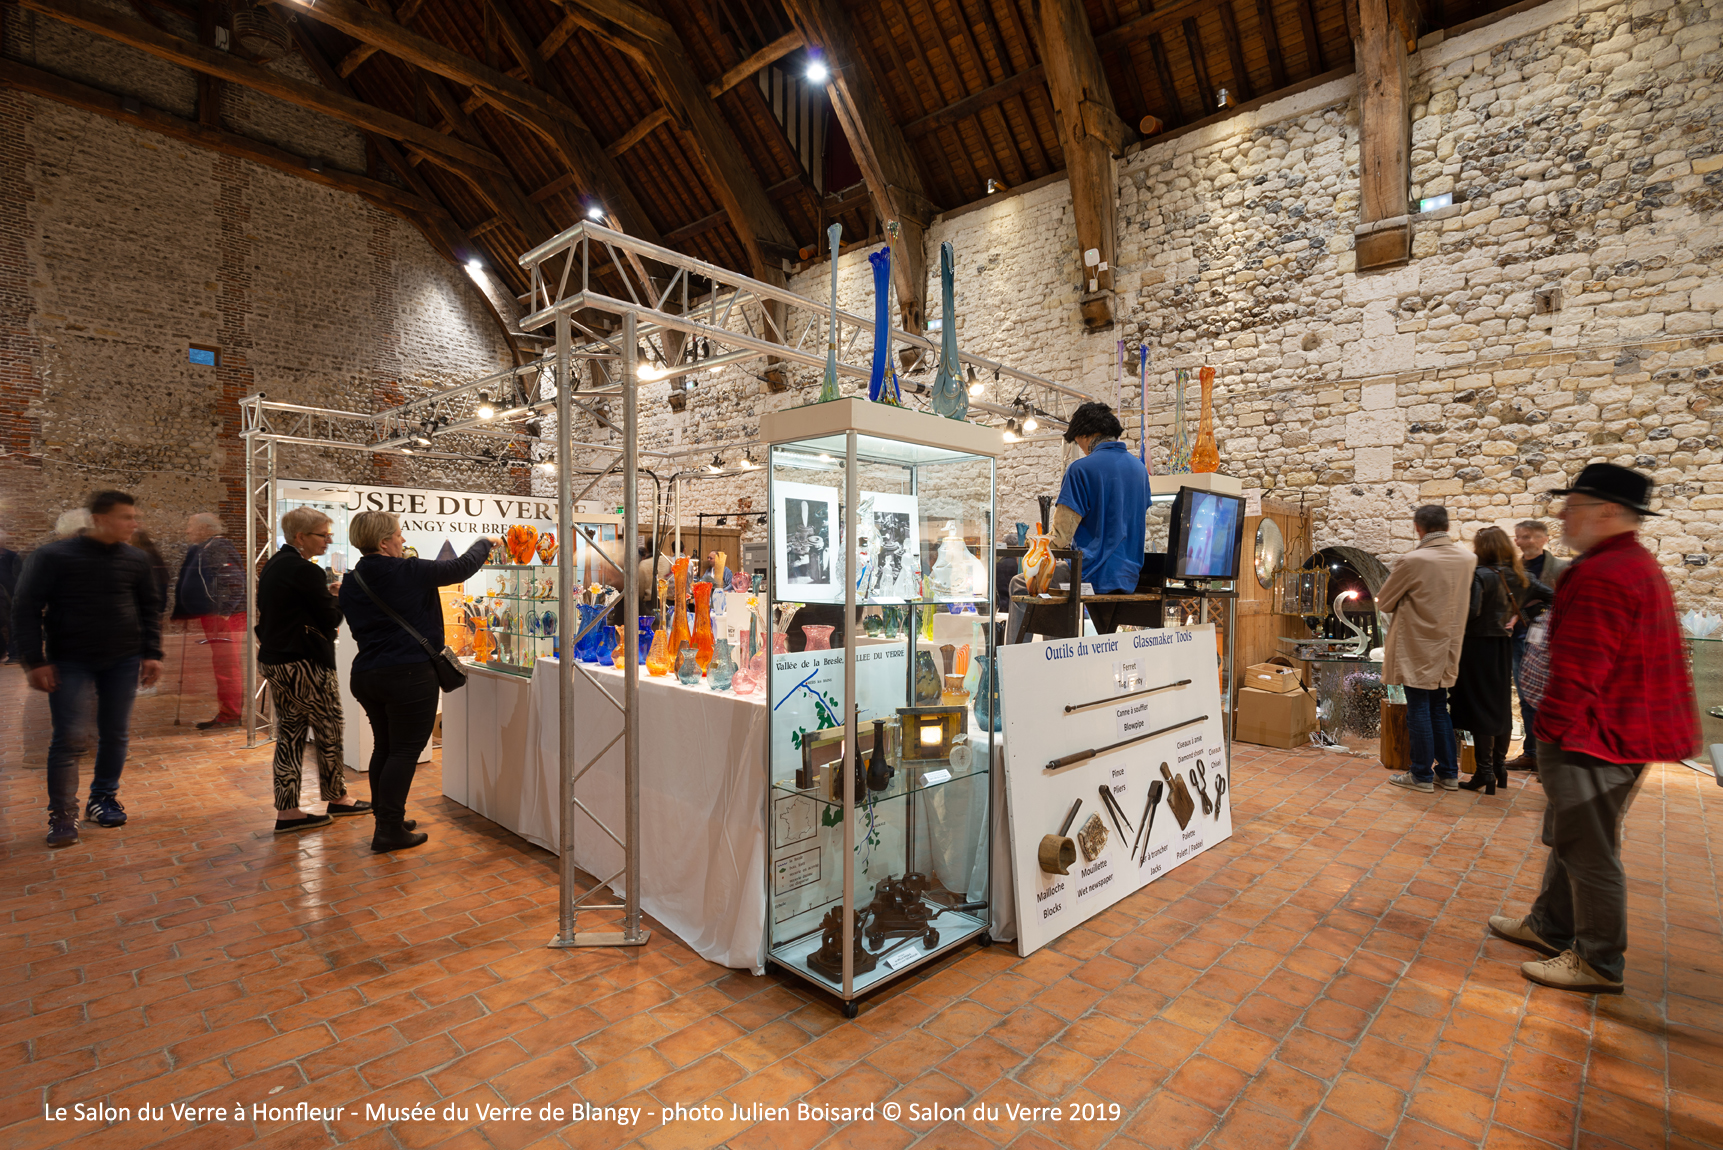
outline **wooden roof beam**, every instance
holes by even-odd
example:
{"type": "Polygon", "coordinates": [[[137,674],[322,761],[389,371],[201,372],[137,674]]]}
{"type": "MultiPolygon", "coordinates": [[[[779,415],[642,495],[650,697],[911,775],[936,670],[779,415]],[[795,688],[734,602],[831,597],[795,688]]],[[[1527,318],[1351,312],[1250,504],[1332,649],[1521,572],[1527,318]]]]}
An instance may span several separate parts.
{"type": "Polygon", "coordinates": [[[1117,244],[1117,191],[1113,157],[1124,147],[1124,128],[1117,115],[1082,0],[1040,0],[1042,54],[1055,107],[1071,190],[1077,235],[1080,273],[1085,277],[1087,290],[1081,296],[1080,310],[1085,328],[1090,332],[1106,329],[1115,323],[1112,287],[1117,244]],[[1098,264],[1089,266],[1084,254],[1092,251],[1098,254],[1098,264]]]}
{"type": "Polygon", "coordinates": [[[902,329],[918,334],[924,331],[927,272],[925,229],[931,221],[931,205],[908,142],[891,117],[875,76],[858,50],[850,19],[838,0],[784,0],[791,18],[800,26],[809,44],[823,50],[830,75],[826,93],[861,169],[879,220],[898,222],[897,236],[888,238],[892,254],[892,278],[897,291],[902,329]]]}
{"type": "Polygon", "coordinates": [[[780,211],[767,195],[738,138],[696,70],[675,26],[625,0],[564,0],[568,9],[582,8],[627,32],[600,32],[606,39],[642,60],[667,109],[693,141],[695,155],[705,169],[712,194],[729,215],[737,235],[748,254],[751,274],[767,283],[784,283],[783,261],[796,255],[796,242],[780,211]]]}
{"type": "Polygon", "coordinates": [[[1358,271],[1405,263],[1410,255],[1408,66],[1404,33],[1396,24],[1386,0],[1348,0],[1348,22],[1356,33],[1355,54],[1359,76],[1360,112],[1360,222],[1355,231],[1355,264],[1358,271]]]}
{"type": "MultiPolygon", "coordinates": [[[[792,31],[731,68],[717,81],[707,85],[708,92],[715,99],[804,44],[804,39],[800,31],[792,31]]],[[[660,107],[647,115],[615,141],[605,147],[606,152],[613,157],[619,156],[637,145],[659,127],[670,121],[670,114],[667,108],[660,107]]]]}
{"type": "Polygon", "coordinates": [[[293,0],[288,6],[303,16],[315,19],[418,67],[459,84],[482,90],[496,108],[523,123],[547,140],[569,169],[576,173],[629,233],[656,244],[660,234],[613,162],[576,111],[549,92],[534,87],[430,39],[411,32],[392,19],[352,0],[316,0],[315,5],[293,0]]]}
{"type": "Polygon", "coordinates": [[[1273,90],[1285,87],[1288,81],[1287,74],[1273,11],[1273,0],[1254,0],[1258,19],[1258,34],[1264,45],[1269,64],[1273,90]]]}
{"type": "MultiPolygon", "coordinates": [[[[362,64],[380,50],[369,44],[361,43],[343,59],[336,69],[337,73],[344,79],[350,77],[362,64]]],[[[413,18],[422,6],[424,0],[406,0],[395,14],[395,19],[404,24],[413,18]]]]}
{"type": "Polygon", "coordinates": [[[127,45],[192,70],[237,83],[298,106],[327,115],[355,127],[411,144],[452,167],[462,165],[500,172],[507,170],[502,160],[493,153],[445,136],[436,130],[323,87],[296,80],[223,52],[172,36],[139,19],[125,16],[90,0],[17,0],[20,6],[127,45]]]}

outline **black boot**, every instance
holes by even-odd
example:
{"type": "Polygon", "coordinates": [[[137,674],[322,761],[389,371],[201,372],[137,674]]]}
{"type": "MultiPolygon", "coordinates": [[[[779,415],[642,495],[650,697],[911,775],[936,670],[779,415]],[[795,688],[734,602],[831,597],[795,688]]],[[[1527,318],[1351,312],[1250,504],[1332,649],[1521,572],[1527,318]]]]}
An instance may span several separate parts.
{"type": "Polygon", "coordinates": [[[1482,790],[1487,795],[1494,795],[1496,786],[1496,777],[1492,764],[1494,737],[1474,735],[1473,739],[1474,757],[1474,773],[1470,778],[1460,783],[1460,788],[1470,791],[1482,790]]]}
{"type": "Polygon", "coordinates": [[[429,839],[427,833],[409,831],[403,824],[404,820],[397,819],[387,822],[379,819],[375,828],[371,849],[378,854],[415,847],[424,843],[429,839]]]}
{"type": "Polygon", "coordinates": [[[1511,735],[1501,735],[1495,737],[1493,741],[1491,765],[1493,770],[1496,785],[1505,789],[1508,784],[1506,761],[1507,752],[1511,741],[1511,735]]]}

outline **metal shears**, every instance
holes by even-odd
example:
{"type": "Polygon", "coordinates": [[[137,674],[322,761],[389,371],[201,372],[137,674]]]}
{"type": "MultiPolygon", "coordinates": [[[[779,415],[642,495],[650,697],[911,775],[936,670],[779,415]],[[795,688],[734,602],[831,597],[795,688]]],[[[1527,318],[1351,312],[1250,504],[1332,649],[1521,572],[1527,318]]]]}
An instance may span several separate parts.
{"type": "Polygon", "coordinates": [[[1205,786],[1206,780],[1206,769],[1200,758],[1188,773],[1191,784],[1197,791],[1201,801],[1202,810],[1205,815],[1215,814],[1216,806],[1210,798],[1205,786]]]}

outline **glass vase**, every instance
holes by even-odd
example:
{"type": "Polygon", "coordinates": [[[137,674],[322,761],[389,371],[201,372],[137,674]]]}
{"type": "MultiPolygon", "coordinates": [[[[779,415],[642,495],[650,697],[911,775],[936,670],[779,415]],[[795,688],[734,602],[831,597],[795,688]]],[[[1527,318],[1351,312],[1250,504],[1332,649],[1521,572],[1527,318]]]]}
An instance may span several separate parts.
{"type": "Polygon", "coordinates": [[[830,638],[835,628],[831,625],[802,625],[806,651],[831,649],[830,638]]]}
{"type": "Polygon", "coordinates": [[[701,674],[705,673],[713,657],[714,637],[711,621],[711,604],[713,583],[700,583],[693,586],[694,608],[694,621],[692,640],[701,674]]]}
{"type": "Polygon", "coordinates": [[[977,726],[982,731],[999,732],[1002,728],[997,677],[993,672],[990,658],[977,655],[974,659],[975,665],[980,668],[976,691],[974,695],[977,726]]]}
{"type": "Polygon", "coordinates": [[[670,655],[667,633],[663,630],[658,630],[653,633],[652,641],[645,662],[649,676],[660,677],[670,673],[670,655]]]}
{"type": "Polygon", "coordinates": [[[709,689],[716,691],[729,690],[738,668],[732,657],[729,639],[715,639],[713,654],[707,669],[707,681],[709,689]]]}
{"type": "Polygon", "coordinates": [[[1218,449],[1214,433],[1212,404],[1215,369],[1205,366],[1200,370],[1201,398],[1200,421],[1197,436],[1191,450],[1190,469],[1191,473],[1213,473],[1218,471],[1220,463],[1218,449]]]}
{"type": "Polygon", "coordinates": [[[669,625],[668,649],[674,659],[683,647],[691,643],[692,638],[688,623],[688,616],[686,608],[689,559],[684,555],[675,560],[672,570],[672,594],[667,606],[669,625]]]}
{"type": "Polygon", "coordinates": [[[678,653],[676,674],[678,679],[682,684],[691,686],[699,682],[703,671],[698,664],[696,648],[685,644],[680,648],[678,653]]]}
{"type": "Polygon", "coordinates": [[[643,663],[647,660],[652,649],[656,630],[654,616],[638,616],[637,620],[638,636],[638,657],[643,663]]]}
{"type": "Polygon", "coordinates": [[[915,697],[917,706],[930,706],[938,703],[942,692],[942,680],[931,651],[923,649],[916,652],[915,697]]]}

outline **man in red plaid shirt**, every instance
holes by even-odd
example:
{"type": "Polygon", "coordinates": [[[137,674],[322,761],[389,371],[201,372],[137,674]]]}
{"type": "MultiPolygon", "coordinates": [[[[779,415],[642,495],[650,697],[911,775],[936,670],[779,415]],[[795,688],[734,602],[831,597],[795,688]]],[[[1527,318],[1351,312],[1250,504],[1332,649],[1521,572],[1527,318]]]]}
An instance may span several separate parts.
{"type": "Polygon", "coordinates": [[[1490,917],[1493,932],[1551,957],[1521,964],[1523,976],[1542,985],[1584,993],[1621,993],[1624,983],[1626,932],[1626,884],[1619,851],[1619,829],[1648,762],[1676,760],[1690,754],[1700,740],[1691,687],[1672,595],[1656,559],[1637,539],[1636,528],[1650,511],[1651,479],[1613,464],[1589,464],[1570,488],[1553,492],[1568,497],[1562,515],[1565,543],[1579,555],[1559,584],[1548,624],[1549,682],[1535,713],[1539,774],[1548,799],[1541,840],[1551,848],[1539,896],[1524,918],[1490,917]]]}

